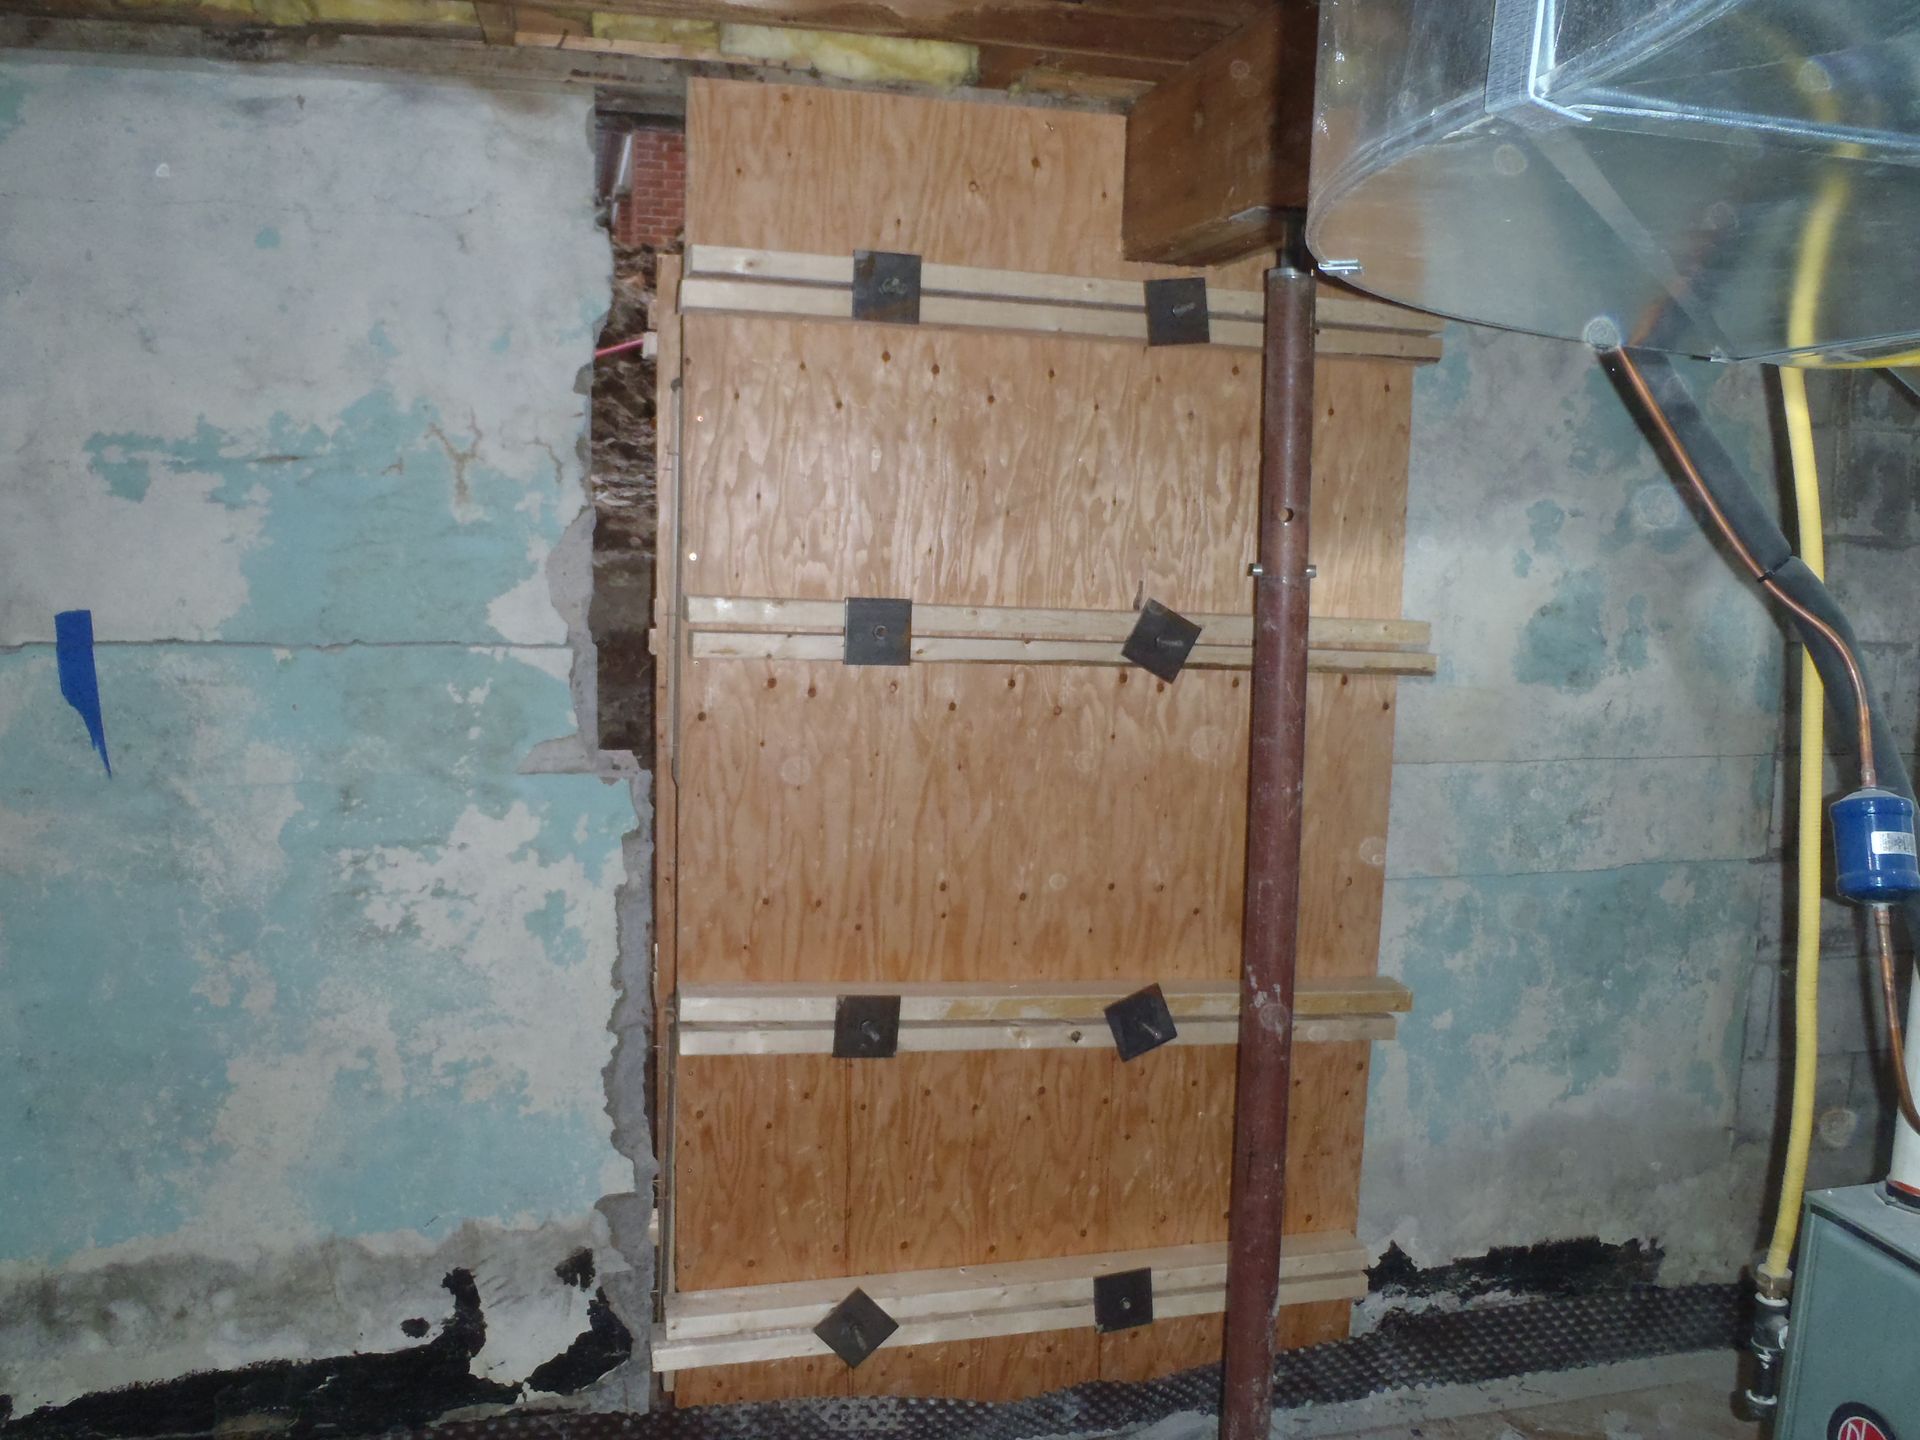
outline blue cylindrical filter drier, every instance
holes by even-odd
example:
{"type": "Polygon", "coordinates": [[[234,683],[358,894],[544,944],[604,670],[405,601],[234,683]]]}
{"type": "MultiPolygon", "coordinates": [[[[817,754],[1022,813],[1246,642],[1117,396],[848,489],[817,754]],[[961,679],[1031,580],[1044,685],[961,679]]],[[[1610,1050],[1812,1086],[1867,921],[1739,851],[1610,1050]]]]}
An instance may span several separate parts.
{"type": "Polygon", "coordinates": [[[1915,805],[1905,797],[1883,789],[1871,788],[1857,791],[1833,803],[1830,813],[1835,849],[1836,888],[1842,899],[1864,904],[1889,904],[1920,893],[1920,860],[1916,860],[1915,805]]]}

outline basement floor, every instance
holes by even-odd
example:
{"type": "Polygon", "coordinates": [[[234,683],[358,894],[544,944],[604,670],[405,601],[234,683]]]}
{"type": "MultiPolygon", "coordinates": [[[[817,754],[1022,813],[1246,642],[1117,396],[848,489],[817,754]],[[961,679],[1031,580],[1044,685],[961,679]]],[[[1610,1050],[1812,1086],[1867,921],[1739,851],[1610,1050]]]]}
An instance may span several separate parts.
{"type": "Polygon", "coordinates": [[[1385,1440],[1389,1437],[1419,1436],[1423,1440],[1590,1440],[1650,1440],[1685,1437],[1689,1440],[1746,1440],[1759,1434],[1759,1426],[1734,1417],[1727,1392],[1690,1384],[1675,1384],[1639,1392],[1522,1409],[1508,1409],[1496,1414],[1419,1422],[1350,1433],[1352,1440],[1385,1440]]]}
{"type": "Polygon", "coordinates": [[[1715,1352],[1508,1380],[1478,1387],[1446,1387],[1371,1400],[1310,1416],[1290,1415],[1275,1423],[1275,1435],[1337,1436],[1353,1440],[1617,1440],[1756,1440],[1761,1427],[1737,1417],[1733,1406],[1740,1360],[1734,1352],[1715,1352]]]}

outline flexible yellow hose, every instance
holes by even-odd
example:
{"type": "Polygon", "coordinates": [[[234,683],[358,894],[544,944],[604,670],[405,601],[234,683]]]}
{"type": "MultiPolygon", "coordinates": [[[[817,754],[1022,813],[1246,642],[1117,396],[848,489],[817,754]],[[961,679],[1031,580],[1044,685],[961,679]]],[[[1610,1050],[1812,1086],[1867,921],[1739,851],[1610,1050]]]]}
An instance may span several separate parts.
{"type": "MultiPolygon", "coordinates": [[[[1782,1294],[1790,1282],[1813,1132],[1818,1058],[1818,1000],[1824,792],[1824,688],[1809,652],[1802,648],[1798,802],[1797,806],[1795,1003],[1793,1088],[1788,1144],[1772,1240],[1760,1271],[1762,1285],[1782,1294]]],[[[1817,461],[1804,372],[1790,367],[1778,370],[1794,481],[1799,556],[1817,576],[1824,577],[1823,527],[1817,461]]],[[[1847,182],[1837,174],[1824,183],[1806,222],[1789,315],[1789,343],[1798,346],[1812,343],[1820,292],[1833,238],[1844,204],[1847,182]]]]}
{"type": "MultiPolygon", "coordinates": [[[[1823,829],[1824,729],[1824,689],[1810,654],[1802,649],[1799,754],[1794,1049],[1793,1090],[1788,1144],[1772,1240],[1761,1271],[1762,1279],[1783,1288],[1790,1277],[1815,1120],[1815,1087],[1818,1059],[1818,998],[1823,829]]],[[[1800,557],[1816,575],[1824,575],[1821,513],[1817,469],[1804,373],[1787,367],[1779,372],[1794,477],[1800,557]]]]}

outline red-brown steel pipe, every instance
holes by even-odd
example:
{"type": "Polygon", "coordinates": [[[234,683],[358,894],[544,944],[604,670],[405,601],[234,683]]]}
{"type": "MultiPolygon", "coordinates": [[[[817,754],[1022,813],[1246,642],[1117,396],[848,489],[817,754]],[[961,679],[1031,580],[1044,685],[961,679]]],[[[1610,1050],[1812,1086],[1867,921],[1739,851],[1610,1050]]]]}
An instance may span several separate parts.
{"type": "Polygon", "coordinates": [[[1302,833],[1310,570],[1308,556],[1314,357],[1314,280],[1309,269],[1283,264],[1267,273],[1262,410],[1262,445],[1254,612],[1243,956],[1230,1210],[1221,1437],[1225,1440],[1266,1440],[1269,1427],[1285,1181],[1302,833]]]}

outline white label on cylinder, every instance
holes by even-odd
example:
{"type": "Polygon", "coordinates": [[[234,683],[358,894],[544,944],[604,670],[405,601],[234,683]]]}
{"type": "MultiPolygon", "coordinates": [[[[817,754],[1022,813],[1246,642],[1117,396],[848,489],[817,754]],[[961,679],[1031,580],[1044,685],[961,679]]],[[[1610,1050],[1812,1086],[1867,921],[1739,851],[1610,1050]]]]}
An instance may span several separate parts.
{"type": "Polygon", "coordinates": [[[1900,854],[1910,856],[1916,856],[1916,845],[1914,833],[1904,831],[1875,831],[1871,833],[1870,848],[1874,855],[1900,854]]]}

